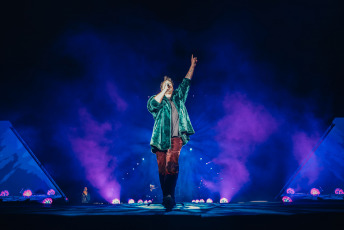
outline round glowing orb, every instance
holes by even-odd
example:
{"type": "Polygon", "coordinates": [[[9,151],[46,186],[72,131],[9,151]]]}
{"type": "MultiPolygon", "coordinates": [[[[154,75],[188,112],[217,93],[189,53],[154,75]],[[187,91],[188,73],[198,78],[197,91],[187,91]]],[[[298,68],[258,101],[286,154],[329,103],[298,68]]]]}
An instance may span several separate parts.
{"type": "Polygon", "coordinates": [[[282,197],[283,204],[284,203],[291,203],[292,201],[292,199],[290,197],[286,196],[282,197]]]}
{"type": "Polygon", "coordinates": [[[206,201],[206,203],[213,203],[213,200],[210,198],[209,197],[206,201]]]}
{"type": "Polygon", "coordinates": [[[52,189],[51,189],[47,191],[47,195],[51,195],[49,196],[55,195],[55,191],[52,189]]]}
{"type": "Polygon", "coordinates": [[[339,195],[344,194],[344,193],[343,189],[339,188],[336,188],[335,190],[335,194],[339,195]]]}
{"type": "Polygon", "coordinates": [[[32,196],[32,192],[29,188],[27,191],[26,189],[23,193],[23,196],[28,197],[32,196]]]}
{"type": "Polygon", "coordinates": [[[1,191],[0,196],[9,196],[9,194],[8,190],[3,190],[5,191],[1,191]]]}
{"type": "Polygon", "coordinates": [[[146,200],[145,199],[144,204],[148,204],[148,201],[146,200]]]}
{"type": "Polygon", "coordinates": [[[192,200],[192,203],[195,203],[196,201],[197,200],[192,200]]]}
{"type": "Polygon", "coordinates": [[[195,203],[199,203],[199,200],[197,199],[196,198],[195,203]]]}
{"type": "Polygon", "coordinates": [[[320,195],[320,191],[316,188],[312,188],[310,192],[311,195],[315,196],[319,196],[320,195]]]}
{"type": "Polygon", "coordinates": [[[114,204],[120,204],[120,200],[116,198],[114,199],[113,199],[111,203],[114,204]]]}
{"type": "Polygon", "coordinates": [[[286,192],[288,194],[295,194],[295,190],[292,188],[288,188],[286,192]]]}
{"type": "Polygon", "coordinates": [[[45,198],[42,202],[42,204],[52,204],[53,200],[50,198],[45,198]]]}
{"type": "Polygon", "coordinates": [[[142,204],[143,204],[143,200],[141,199],[137,201],[137,203],[142,204]]]}
{"type": "Polygon", "coordinates": [[[224,198],[221,198],[220,201],[220,203],[228,203],[228,199],[224,198]]]}
{"type": "Polygon", "coordinates": [[[201,203],[205,203],[204,199],[200,199],[199,202],[201,203]]]}
{"type": "Polygon", "coordinates": [[[132,204],[135,203],[134,199],[129,199],[128,202],[128,204],[132,204]]]}

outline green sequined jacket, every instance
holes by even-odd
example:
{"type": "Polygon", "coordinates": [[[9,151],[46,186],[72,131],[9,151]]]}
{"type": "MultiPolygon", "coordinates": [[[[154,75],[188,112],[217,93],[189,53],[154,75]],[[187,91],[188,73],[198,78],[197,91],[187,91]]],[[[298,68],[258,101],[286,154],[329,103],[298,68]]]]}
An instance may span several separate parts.
{"type": "MultiPolygon", "coordinates": [[[[153,131],[150,143],[151,147],[151,151],[154,153],[159,150],[163,151],[167,150],[171,148],[171,106],[166,97],[164,96],[160,104],[153,98],[157,95],[154,95],[149,98],[147,105],[148,111],[152,114],[155,121],[153,127],[153,131]]],[[[171,98],[175,105],[177,109],[179,116],[179,134],[183,141],[183,146],[190,140],[189,136],[195,133],[185,106],[185,102],[189,91],[190,85],[190,79],[184,78],[182,82],[177,89],[174,90],[171,98]]]]}

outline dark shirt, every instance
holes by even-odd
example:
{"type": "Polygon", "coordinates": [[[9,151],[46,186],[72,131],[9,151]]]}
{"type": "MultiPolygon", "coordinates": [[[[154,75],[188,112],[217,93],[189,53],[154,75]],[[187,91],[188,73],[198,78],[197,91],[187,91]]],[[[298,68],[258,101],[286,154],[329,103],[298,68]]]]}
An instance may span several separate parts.
{"type": "Polygon", "coordinates": [[[172,98],[168,98],[168,100],[170,103],[172,109],[171,114],[171,137],[178,137],[179,135],[179,117],[178,112],[175,106],[175,105],[171,99],[172,98]]]}

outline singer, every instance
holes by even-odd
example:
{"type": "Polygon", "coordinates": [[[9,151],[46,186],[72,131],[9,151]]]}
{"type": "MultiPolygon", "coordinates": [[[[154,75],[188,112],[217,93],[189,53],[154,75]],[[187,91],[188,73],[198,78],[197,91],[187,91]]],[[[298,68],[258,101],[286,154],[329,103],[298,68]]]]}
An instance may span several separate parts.
{"type": "Polygon", "coordinates": [[[161,92],[156,95],[150,97],[147,104],[148,111],[153,115],[154,121],[153,131],[150,143],[151,151],[156,154],[158,166],[160,183],[163,194],[163,204],[167,211],[171,211],[176,204],[175,199],[175,189],[179,172],[179,165],[178,160],[182,146],[186,144],[190,140],[189,136],[195,133],[185,106],[185,102],[187,97],[190,86],[190,82],[198,59],[192,55],[191,60],[191,65],[188,72],[182,82],[177,89],[174,90],[174,84],[171,78],[165,76],[163,81],[160,85],[161,92]]]}

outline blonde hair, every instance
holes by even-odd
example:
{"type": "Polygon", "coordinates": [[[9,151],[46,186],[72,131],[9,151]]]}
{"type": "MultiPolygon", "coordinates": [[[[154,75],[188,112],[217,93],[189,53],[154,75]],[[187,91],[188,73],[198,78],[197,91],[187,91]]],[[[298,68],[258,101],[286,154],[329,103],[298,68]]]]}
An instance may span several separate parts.
{"type": "Polygon", "coordinates": [[[161,82],[160,87],[161,91],[163,88],[163,83],[167,80],[171,82],[173,87],[174,85],[174,84],[172,80],[172,79],[167,76],[164,76],[164,80],[165,81],[161,82]]]}

